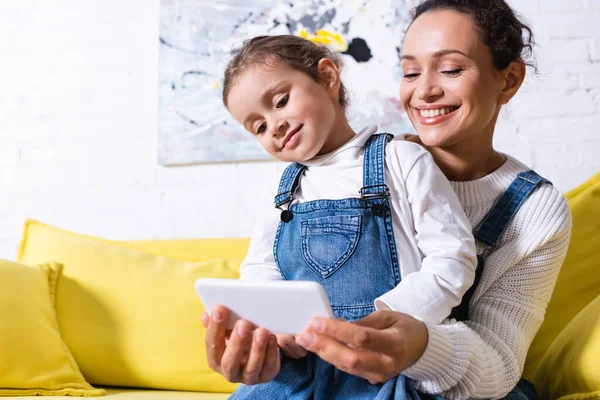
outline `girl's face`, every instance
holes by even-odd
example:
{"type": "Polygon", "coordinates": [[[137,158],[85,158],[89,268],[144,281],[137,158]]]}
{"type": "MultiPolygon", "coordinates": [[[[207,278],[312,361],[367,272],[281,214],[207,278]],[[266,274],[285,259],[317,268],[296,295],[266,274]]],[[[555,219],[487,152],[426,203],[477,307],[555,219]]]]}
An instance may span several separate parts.
{"type": "Polygon", "coordinates": [[[230,90],[227,100],[228,109],[234,118],[247,130],[256,136],[266,151],[279,160],[290,162],[302,162],[333,150],[331,141],[336,115],[335,103],[337,100],[335,94],[306,74],[290,67],[284,63],[277,63],[271,66],[263,65],[251,66],[236,80],[230,90]]]}
{"type": "Polygon", "coordinates": [[[402,48],[401,63],[403,77],[400,89],[401,102],[421,140],[428,147],[443,147],[452,146],[466,140],[476,143],[483,139],[491,140],[498,113],[503,102],[502,91],[505,85],[502,72],[493,67],[491,51],[480,39],[480,34],[469,16],[450,10],[436,10],[424,13],[416,19],[407,31],[402,48]]]}

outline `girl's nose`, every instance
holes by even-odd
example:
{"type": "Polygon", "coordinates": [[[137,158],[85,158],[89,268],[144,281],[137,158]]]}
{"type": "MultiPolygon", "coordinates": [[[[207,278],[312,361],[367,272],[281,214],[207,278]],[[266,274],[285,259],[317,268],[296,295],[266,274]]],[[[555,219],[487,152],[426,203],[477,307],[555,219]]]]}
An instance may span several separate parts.
{"type": "Polygon", "coordinates": [[[276,136],[281,135],[285,135],[288,127],[289,125],[287,121],[285,120],[279,120],[275,125],[276,129],[273,130],[273,135],[276,136]]]}

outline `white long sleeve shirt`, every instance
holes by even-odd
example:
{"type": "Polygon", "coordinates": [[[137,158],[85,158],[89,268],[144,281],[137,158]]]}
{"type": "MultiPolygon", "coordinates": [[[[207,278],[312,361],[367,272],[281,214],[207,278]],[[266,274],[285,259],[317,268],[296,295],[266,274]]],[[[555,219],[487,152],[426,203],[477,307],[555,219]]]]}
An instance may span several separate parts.
{"type": "MultiPolygon", "coordinates": [[[[431,324],[438,324],[448,317],[452,308],[460,303],[463,295],[473,283],[476,264],[475,246],[470,224],[450,184],[434,162],[430,154],[419,145],[395,138],[386,146],[385,163],[385,180],[391,194],[393,232],[398,252],[401,280],[397,287],[376,299],[375,304],[376,309],[390,309],[406,313],[431,324]]],[[[363,160],[365,142],[377,131],[377,127],[371,126],[361,131],[353,139],[337,150],[304,163],[308,167],[300,182],[300,186],[294,197],[294,202],[301,203],[319,199],[340,199],[356,197],[363,184],[363,160]]],[[[281,211],[274,207],[273,201],[279,182],[274,182],[268,194],[262,201],[265,207],[259,215],[252,235],[248,253],[241,267],[241,280],[282,280],[274,259],[273,247],[281,211]]]]}
{"type": "MultiPolygon", "coordinates": [[[[470,319],[464,323],[451,320],[440,324],[427,323],[429,338],[427,348],[418,362],[402,373],[414,380],[417,388],[424,392],[440,394],[449,399],[464,399],[469,398],[486,399],[503,397],[514,387],[521,376],[528,349],[541,324],[569,243],[571,227],[570,211],[564,196],[551,185],[544,184],[533,192],[510,223],[499,244],[487,257],[480,282],[470,302],[470,319]]],[[[483,178],[472,181],[451,183],[473,227],[477,226],[519,173],[531,169],[508,155],[507,161],[497,170],[483,178]]],[[[483,250],[477,242],[479,253],[483,250]]]]}

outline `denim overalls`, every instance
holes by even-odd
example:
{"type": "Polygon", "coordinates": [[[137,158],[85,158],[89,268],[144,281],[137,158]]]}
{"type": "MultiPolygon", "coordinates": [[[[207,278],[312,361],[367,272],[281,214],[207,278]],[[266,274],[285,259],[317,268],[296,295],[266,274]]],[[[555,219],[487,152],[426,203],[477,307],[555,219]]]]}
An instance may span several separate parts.
{"type": "MultiPolygon", "coordinates": [[[[365,144],[363,168],[363,187],[357,190],[361,197],[338,200],[316,200],[298,204],[291,204],[301,177],[306,167],[297,163],[291,165],[283,172],[275,202],[277,208],[289,205],[282,213],[274,244],[274,256],[282,277],[287,280],[309,280],[318,282],[325,288],[335,317],[341,317],[351,321],[361,318],[374,311],[374,299],[396,287],[401,278],[393,229],[389,190],[385,183],[385,146],[394,136],[387,134],[375,134],[365,144]]],[[[372,385],[365,379],[343,372],[311,353],[298,361],[281,354],[281,370],[273,381],[253,386],[241,385],[229,399],[283,399],[287,400],[314,399],[385,399],[408,400],[443,399],[417,392],[407,378],[401,375],[382,384],[372,385]]],[[[518,194],[497,203],[478,231],[492,246],[502,234],[511,218],[527,195],[517,190],[518,194]]],[[[483,258],[479,257],[475,285],[467,292],[462,303],[452,311],[453,317],[466,319],[468,303],[483,269],[483,258]]],[[[514,183],[506,192],[515,193],[514,183]]],[[[512,399],[527,399],[531,397],[506,397],[512,399]]]]}

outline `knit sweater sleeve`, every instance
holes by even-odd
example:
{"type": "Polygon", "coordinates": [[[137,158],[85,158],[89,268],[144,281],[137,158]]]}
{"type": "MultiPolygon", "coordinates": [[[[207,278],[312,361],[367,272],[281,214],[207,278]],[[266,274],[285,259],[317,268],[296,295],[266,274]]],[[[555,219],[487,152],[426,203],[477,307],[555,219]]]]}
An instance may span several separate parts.
{"type": "Polygon", "coordinates": [[[527,201],[531,203],[520,217],[519,226],[511,232],[507,232],[500,247],[491,252],[487,258],[480,283],[470,304],[470,319],[464,323],[450,320],[438,325],[428,324],[429,341],[425,352],[418,362],[402,373],[413,380],[418,390],[427,393],[441,394],[447,399],[480,398],[496,398],[504,396],[513,389],[521,376],[528,348],[541,324],[569,243],[571,224],[569,208],[563,195],[548,185],[544,190],[538,190],[527,201]]]}

